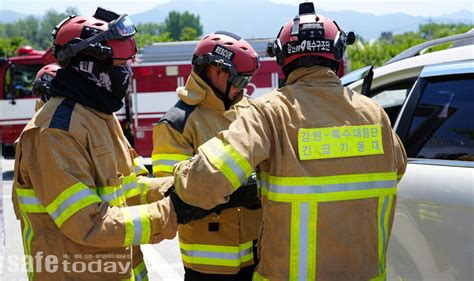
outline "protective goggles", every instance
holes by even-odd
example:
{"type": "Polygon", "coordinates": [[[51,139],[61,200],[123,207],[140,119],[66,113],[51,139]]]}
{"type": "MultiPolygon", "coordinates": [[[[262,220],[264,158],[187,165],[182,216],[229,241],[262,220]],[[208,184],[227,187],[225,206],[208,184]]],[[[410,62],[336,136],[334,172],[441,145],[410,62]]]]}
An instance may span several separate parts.
{"type": "Polygon", "coordinates": [[[228,80],[233,86],[237,88],[244,89],[249,83],[252,78],[252,76],[244,75],[236,75],[230,74],[228,80]]]}
{"type": "Polygon", "coordinates": [[[108,30],[83,40],[75,44],[69,44],[63,52],[63,57],[68,58],[75,56],[80,52],[88,48],[93,48],[95,44],[103,41],[118,40],[125,40],[133,36],[136,32],[136,28],[130,18],[127,14],[122,14],[115,20],[111,21],[108,25],[108,30]]]}

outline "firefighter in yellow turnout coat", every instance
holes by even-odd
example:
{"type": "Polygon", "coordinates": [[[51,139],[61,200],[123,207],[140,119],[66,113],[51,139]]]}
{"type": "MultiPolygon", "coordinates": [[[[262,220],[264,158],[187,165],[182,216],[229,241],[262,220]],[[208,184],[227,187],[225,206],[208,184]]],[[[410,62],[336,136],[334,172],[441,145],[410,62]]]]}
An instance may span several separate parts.
{"type": "Polygon", "coordinates": [[[228,195],[234,192],[255,168],[257,173],[261,195],[263,214],[262,230],[259,242],[259,264],[254,275],[255,280],[385,280],[385,255],[393,221],[396,198],[397,182],[403,175],[406,165],[406,154],[383,109],[370,99],[343,87],[335,73],[346,45],[354,42],[352,34],[347,35],[330,19],[315,13],[313,3],[302,3],[299,15],[285,25],[269,49],[269,53],[275,55],[287,78],[285,86],[258,99],[225,131],[199,147],[199,153],[191,159],[180,163],[174,168],[176,192],[187,203],[208,208],[226,201],[228,195]]]}
{"type": "MultiPolygon", "coordinates": [[[[159,177],[172,175],[173,164],[197,154],[197,148],[226,128],[241,112],[249,107],[248,97],[243,95],[243,90],[259,66],[257,54],[249,43],[234,34],[225,32],[217,32],[206,36],[197,45],[192,62],[193,70],[185,86],[177,90],[180,101],[166,113],[154,130],[153,171],[154,175],[159,177]]],[[[261,219],[261,210],[250,210],[246,208],[231,208],[196,221],[179,226],[179,234],[181,254],[185,269],[185,280],[251,280],[254,267],[253,242],[257,237],[261,219]]],[[[212,192],[212,188],[205,193],[212,192]]]]}
{"type": "Polygon", "coordinates": [[[172,184],[171,178],[149,179],[147,170],[139,163],[140,159],[124,137],[120,124],[113,113],[121,108],[123,98],[127,90],[130,71],[124,62],[136,53],[135,43],[132,37],[135,30],[128,17],[98,9],[94,17],[69,17],[58,26],[54,41],[54,54],[63,68],[59,70],[50,85],[51,98],[25,127],[16,145],[16,154],[13,199],[16,215],[21,219],[23,242],[28,264],[28,276],[30,280],[147,280],[146,269],[137,245],[157,242],[174,237],[177,229],[177,218],[169,198],[156,202],[172,184]],[[117,36],[116,27],[126,30],[117,36]],[[90,49],[91,43],[97,49],[90,49]]]}

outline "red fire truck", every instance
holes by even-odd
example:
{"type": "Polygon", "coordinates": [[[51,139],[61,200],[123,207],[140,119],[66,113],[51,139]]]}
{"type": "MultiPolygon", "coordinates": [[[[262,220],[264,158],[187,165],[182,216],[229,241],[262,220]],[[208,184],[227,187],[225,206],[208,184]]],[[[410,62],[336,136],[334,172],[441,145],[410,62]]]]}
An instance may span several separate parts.
{"type": "MultiPolygon", "coordinates": [[[[132,64],[133,76],[131,87],[131,93],[125,100],[126,105],[121,111],[117,112],[117,116],[122,123],[126,135],[139,154],[145,157],[150,157],[153,145],[152,140],[153,125],[157,123],[164,113],[177,102],[176,88],[184,85],[192,67],[190,63],[197,41],[182,42],[157,43],[144,47],[132,64]]],[[[25,125],[34,114],[35,96],[32,95],[31,84],[38,70],[44,65],[53,62],[50,50],[45,52],[37,51],[30,48],[20,48],[17,53],[19,56],[0,60],[0,90],[0,138],[2,145],[3,156],[10,158],[13,154],[13,144],[25,125]]],[[[254,48],[260,56],[262,65],[245,90],[251,97],[257,97],[266,92],[279,87],[284,77],[274,58],[266,57],[266,46],[270,39],[249,39],[248,41],[254,48]]]]}
{"type": "Polygon", "coordinates": [[[13,154],[13,143],[29,120],[33,117],[36,97],[32,95],[32,84],[39,69],[45,65],[54,62],[50,51],[39,51],[35,50],[29,46],[19,48],[16,52],[17,56],[9,58],[0,58],[0,144],[2,144],[2,152],[5,157],[11,157],[13,154]]]}

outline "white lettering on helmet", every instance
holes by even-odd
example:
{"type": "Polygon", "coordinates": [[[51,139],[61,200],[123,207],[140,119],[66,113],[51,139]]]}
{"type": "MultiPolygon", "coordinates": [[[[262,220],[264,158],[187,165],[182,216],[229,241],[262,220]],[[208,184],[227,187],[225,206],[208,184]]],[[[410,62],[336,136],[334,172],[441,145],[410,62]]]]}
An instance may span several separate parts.
{"type": "Polygon", "coordinates": [[[232,60],[233,57],[235,53],[225,48],[218,45],[217,45],[214,50],[214,53],[221,56],[225,57],[227,59],[232,60]]]}
{"type": "Polygon", "coordinates": [[[287,52],[289,55],[297,53],[308,52],[331,52],[331,42],[328,40],[304,40],[297,45],[287,45],[287,52]]]}

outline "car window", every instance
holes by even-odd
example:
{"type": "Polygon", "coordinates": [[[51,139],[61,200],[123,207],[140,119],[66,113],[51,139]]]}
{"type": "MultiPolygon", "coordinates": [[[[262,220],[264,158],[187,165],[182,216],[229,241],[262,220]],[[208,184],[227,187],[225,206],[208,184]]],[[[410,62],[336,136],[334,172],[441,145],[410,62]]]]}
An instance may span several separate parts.
{"type": "Polygon", "coordinates": [[[32,97],[32,84],[35,78],[37,73],[42,66],[40,65],[21,65],[10,67],[5,77],[5,98],[8,99],[15,98],[32,97]]]}
{"type": "Polygon", "coordinates": [[[387,89],[373,97],[372,99],[379,103],[382,107],[391,107],[398,106],[402,105],[406,98],[407,97],[408,89],[387,89]]]}
{"type": "Polygon", "coordinates": [[[388,86],[380,87],[372,91],[371,92],[371,98],[382,106],[386,112],[390,119],[392,124],[394,124],[400,112],[401,108],[409,93],[415,81],[413,80],[408,80],[396,84],[392,84],[388,86]]]}
{"type": "Polygon", "coordinates": [[[410,124],[406,148],[409,157],[436,159],[441,159],[474,161],[474,124],[473,120],[474,98],[474,75],[464,75],[462,76],[451,76],[443,78],[435,78],[428,79],[424,88],[410,124]]]}

